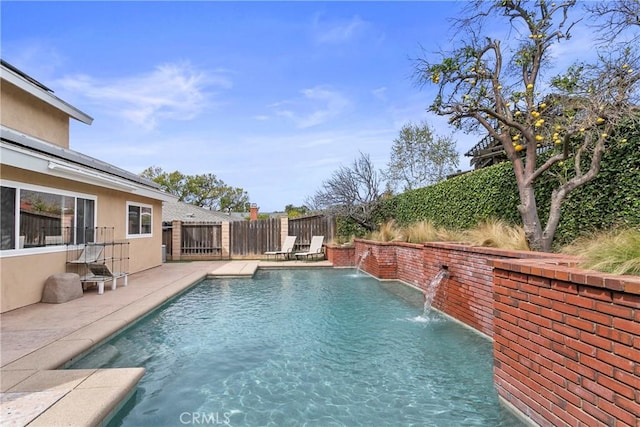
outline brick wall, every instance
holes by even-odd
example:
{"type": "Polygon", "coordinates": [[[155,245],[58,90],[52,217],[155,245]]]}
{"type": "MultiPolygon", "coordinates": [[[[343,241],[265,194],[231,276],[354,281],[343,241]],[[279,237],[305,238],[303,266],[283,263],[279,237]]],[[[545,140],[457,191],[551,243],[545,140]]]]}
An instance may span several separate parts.
{"type": "Polygon", "coordinates": [[[542,261],[496,261],[494,273],[495,324],[494,331],[495,382],[499,395],[540,425],[640,426],[640,277],[613,276],[567,267],[546,264],[542,261]]]}
{"type": "Polygon", "coordinates": [[[327,260],[332,263],[334,267],[353,267],[355,264],[355,247],[351,246],[340,246],[329,244],[325,246],[327,260]]]}
{"type": "MultiPolygon", "coordinates": [[[[365,271],[380,279],[397,279],[423,290],[427,289],[431,281],[438,273],[443,266],[447,266],[450,273],[449,277],[442,281],[433,303],[434,307],[489,336],[492,336],[493,322],[493,281],[491,260],[496,259],[538,257],[542,254],[520,251],[511,251],[449,243],[412,244],[399,242],[385,243],[356,239],[355,244],[355,261],[359,261],[365,252],[370,252],[360,267],[365,271]]],[[[566,257],[544,254],[559,260],[566,260],[566,257]]]]}
{"type": "Polygon", "coordinates": [[[441,283],[434,302],[435,307],[494,339],[494,380],[499,396],[536,423],[543,426],[640,426],[640,277],[608,275],[575,268],[576,259],[559,255],[476,247],[447,243],[429,243],[422,245],[399,243],[382,243],[356,239],[354,260],[360,260],[365,252],[369,253],[362,264],[362,269],[379,278],[398,279],[424,290],[443,266],[447,266],[451,275],[441,283]]]}
{"type": "Polygon", "coordinates": [[[355,261],[363,270],[380,279],[397,279],[396,244],[390,243],[366,241],[356,239],[355,243],[355,261]]]}

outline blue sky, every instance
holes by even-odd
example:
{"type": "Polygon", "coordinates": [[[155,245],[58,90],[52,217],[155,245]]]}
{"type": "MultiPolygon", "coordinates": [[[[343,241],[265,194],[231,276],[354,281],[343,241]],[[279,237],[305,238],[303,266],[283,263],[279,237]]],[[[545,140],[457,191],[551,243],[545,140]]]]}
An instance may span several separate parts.
{"type": "MultiPolygon", "coordinates": [[[[71,123],[71,148],[136,173],[152,165],[189,174],[213,173],[230,185],[243,188],[263,212],[281,210],[288,204],[301,205],[341,165],[349,165],[361,152],[368,153],[379,168],[386,167],[393,141],[404,123],[426,121],[444,135],[452,134],[444,119],[426,111],[435,94],[431,88],[419,88],[412,77],[414,61],[425,50],[433,53],[450,40],[448,17],[455,16],[461,2],[13,2],[2,2],[2,58],[54,90],[56,95],[95,118],[93,125],[71,123]]],[[[461,156],[478,141],[479,136],[454,134],[461,157],[460,169],[468,169],[468,158],[461,156]]]]}

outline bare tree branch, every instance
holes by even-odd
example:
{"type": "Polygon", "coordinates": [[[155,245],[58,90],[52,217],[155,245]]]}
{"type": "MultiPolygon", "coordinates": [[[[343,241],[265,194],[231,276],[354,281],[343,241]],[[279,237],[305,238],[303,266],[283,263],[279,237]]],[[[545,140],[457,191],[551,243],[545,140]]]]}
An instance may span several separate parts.
{"type": "Polygon", "coordinates": [[[355,160],[350,167],[342,166],[332,174],[331,178],[323,182],[322,186],[306,204],[316,210],[323,210],[339,216],[350,218],[368,230],[373,230],[378,226],[372,223],[372,212],[377,205],[382,194],[382,181],[368,155],[360,153],[360,157],[355,160]]]}

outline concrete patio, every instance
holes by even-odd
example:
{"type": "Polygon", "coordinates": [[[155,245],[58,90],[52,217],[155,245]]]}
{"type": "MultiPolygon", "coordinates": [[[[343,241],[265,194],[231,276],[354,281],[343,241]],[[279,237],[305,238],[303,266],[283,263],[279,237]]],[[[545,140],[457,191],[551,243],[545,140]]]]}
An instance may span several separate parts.
{"type": "Polygon", "coordinates": [[[0,315],[0,423],[4,426],[87,426],[100,425],[109,419],[135,391],[138,381],[144,374],[144,368],[59,370],[160,305],[206,277],[251,277],[258,268],[303,268],[332,267],[331,263],[324,261],[311,262],[301,261],[222,261],[170,263],[129,276],[128,286],[106,291],[102,296],[94,289],[87,290],[81,298],[61,304],[35,304],[5,313],[0,315]]]}

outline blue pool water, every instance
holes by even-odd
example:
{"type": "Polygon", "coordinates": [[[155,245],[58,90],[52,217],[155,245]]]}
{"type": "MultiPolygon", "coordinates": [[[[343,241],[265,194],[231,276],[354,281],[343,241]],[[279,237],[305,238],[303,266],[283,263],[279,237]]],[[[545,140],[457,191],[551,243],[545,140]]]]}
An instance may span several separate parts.
{"type": "Polygon", "coordinates": [[[170,426],[193,425],[270,426],[522,426],[521,422],[499,404],[492,382],[492,345],[489,340],[433,312],[423,317],[422,294],[398,282],[381,282],[350,270],[309,270],[259,271],[254,279],[218,279],[205,281],[74,364],[71,368],[122,367],[142,366],[147,369],[135,395],[112,422],[112,426],[170,426]]]}

